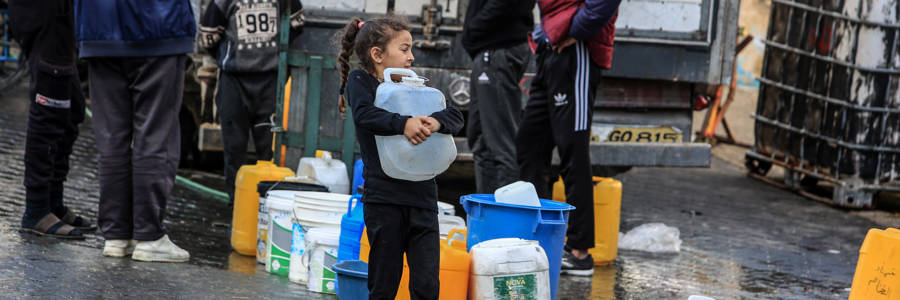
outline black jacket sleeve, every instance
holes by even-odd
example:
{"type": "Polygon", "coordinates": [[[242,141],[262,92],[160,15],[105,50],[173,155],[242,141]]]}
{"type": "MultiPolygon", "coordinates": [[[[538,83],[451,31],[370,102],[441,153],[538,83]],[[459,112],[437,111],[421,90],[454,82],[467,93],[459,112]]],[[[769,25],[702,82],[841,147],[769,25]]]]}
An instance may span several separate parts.
{"type": "Polygon", "coordinates": [[[228,19],[224,12],[215,1],[211,1],[204,12],[201,17],[199,29],[200,29],[200,44],[204,49],[214,57],[217,57],[217,49],[220,41],[224,38],[225,30],[228,24],[228,19]]]}
{"type": "Polygon", "coordinates": [[[377,135],[387,136],[394,135],[402,135],[405,127],[406,121],[410,117],[387,111],[374,105],[376,85],[368,84],[363,76],[369,76],[357,71],[353,71],[349,76],[347,84],[347,92],[348,100],[351,106],[353,118],[356,125],[366,129],[377,135]]]}
{"type": "Polygon", "coordinates": [[[462,113],[458,109],[454,107],[447,107],[446,109],[436,112],[430,115],[432,117],[436,119],[441,125],[440,130],[439,128],[438,133],[453,135],[459,132],[463,126],[463,122],[464,122],[462,113]]]}
{"type": "Polygon", "coordinates": [[[484,30],[490,30],[490,28],[495,28],[495,26],[504,26],[503,22],[507,21],[507,16],[512,9],[521,4],[518,0],[485,0],[484,5],[468,20],[465,22],[471,22],[470,28],[476,28],[484,30]]]}

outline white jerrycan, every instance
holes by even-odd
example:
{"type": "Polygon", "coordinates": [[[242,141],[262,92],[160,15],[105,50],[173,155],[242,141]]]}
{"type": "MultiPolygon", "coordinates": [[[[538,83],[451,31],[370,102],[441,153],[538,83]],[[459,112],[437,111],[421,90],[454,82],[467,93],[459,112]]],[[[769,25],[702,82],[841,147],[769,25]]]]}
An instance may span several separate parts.
{"type": "MultiPolygon", "coordinates": [[[[393,178],[411,181],[422,181],[430,179],[445,171],[455,159],[457,152],[452,136],[439,133],[432,133],[425,142],[414,146],[404,135],[384,136],[375,136],[375,140],[378,151],[382,169],[389,176],[393,178]]],[[[419,78],[412,70],[400,68],[389,68],[384,71],[385,82],[379,85],[376,92],[375,106],[391,112],[414,117],[419,116],[428,116],[435,112],[440,111],[446,108],[446,103],[443,93],[436,89],[424,86],[424,79],[419,78]],[[403,74],[402,82],[396,83],[390,79],[391,74],[403,74]]]]}

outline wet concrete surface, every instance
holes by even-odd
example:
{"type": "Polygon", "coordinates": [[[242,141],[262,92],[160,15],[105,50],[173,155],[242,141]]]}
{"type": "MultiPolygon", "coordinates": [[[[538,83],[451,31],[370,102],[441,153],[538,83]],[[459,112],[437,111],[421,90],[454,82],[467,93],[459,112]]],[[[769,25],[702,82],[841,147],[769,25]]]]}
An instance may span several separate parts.
{"type": "MultiPolygon", "coordinates": [[[[811,201],[747,177],[742,168],[715,158],[710,169],[634,169],[617,177],[624,185],[621,221],[621,232],[645,223],[660,222],[679,228],[683,242],[681,253],[661,255],[622,250],[613,265],[595,268],[595,276],[588,278],[562,276],[559,289],[560,299],[684,299],[695,294],[722,299],[847,299],[859,249],[867,230],[878,225],[862,217],[811,201]]],[[[191,252],[191,261],[186,264],[145,263],[101,256],[102,239],[97,232],[90,233],[85,241],[62,241],[18,232],[24,201],[22,182],[27,99],[21,87],[0,97],[0,178],[0,298],[202,298],[266,299],[271,298],[331,299],[335,297],[312,293],[284,278],[265,273],[253,258],[236,255],[228,248],[231,214],[227,205],[176,186],[169,203],[165,224],[173,241],[191,252]]],[[[98,194],[96,163],[97,156],[89,119],[82,126],[72,159],[72,171],[66,183],[66,205],[81,215],[96,221],[98,194]]],[[[470,165],[462,164],[438,179],[441,201],[457,204],[457,214],[464,214],[457,197],[474,191],[470,165]]],[[[215,170],[181,170],[180,175],[215,186],[222,180],[215,170]]]]}

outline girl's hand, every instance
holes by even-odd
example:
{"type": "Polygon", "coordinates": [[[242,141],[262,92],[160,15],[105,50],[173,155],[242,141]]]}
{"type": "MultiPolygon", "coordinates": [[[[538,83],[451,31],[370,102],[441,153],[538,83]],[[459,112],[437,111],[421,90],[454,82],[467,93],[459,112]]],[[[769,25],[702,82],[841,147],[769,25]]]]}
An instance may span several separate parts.
{"type": "Polygon", "coordinates": [[[429,132],[437,132],[441,127],[441,125],[439,121],[432,117],[428,117],[422,116],[420,117],[419,117],[424,125],[431,131],[429,132]]]}
{"type": "Polygon", "coordinates": [[[404,135],[412,144],[417,145],[425,141],[430,135],[432,131],[422,122],[421,117],[412,117],[407,119],[404,131],[404,135]]]}

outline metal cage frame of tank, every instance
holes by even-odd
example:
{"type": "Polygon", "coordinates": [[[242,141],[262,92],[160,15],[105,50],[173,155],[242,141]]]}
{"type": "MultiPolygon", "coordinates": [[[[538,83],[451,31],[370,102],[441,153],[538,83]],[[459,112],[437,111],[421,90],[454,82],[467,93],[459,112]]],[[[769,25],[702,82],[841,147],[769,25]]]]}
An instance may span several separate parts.
{"type": "Polygon", "coordinates": [[[310,53],[289,48],[291,1],[280,1],[278,64],[276,102],[276,112],[273,129],[275,137],[275,147],[274,156],[276,164],[284,166],[286,161],[292,163],[299,161],[299,157],[315,157],[316,150],[335,152],[348,168],[348,176],[352,177],[354,159],[358,156],[358,146],[356,142],[355,130],[349,106],[342,117],[337,110],[336,99],[332,108],[322,110],[322,95],[333,95],[337,97],[337,90],[325,89],[326,78],[337,74],[336,56],[331,54],[310,53]],[[281,127],[284,116],[284,95],[288,72],[292,77],[289,118],[298,122],[288,124],[287,128],[281,127]],[[334,118],[325,122],[335,125],[342,124],[342,126],[321,126],[322,118],[334,118]],[[323,131],[323,128],[334,131],[334,135],[323,131]],[[286,146],[286,151],[282,152],[282,146],[286,146]]]}
{"type": "MultiPolygon", "coordinates": [[[[900,41],[900,22],[884,23],[865,20],[862,16],[865,0],[861,0],[856,17],[822,8],[824,1],[818,7],[805,4],[794,0],[772,0],[767,38],[763,42],[766,47],[760,83],[757,111],[751,117],[755,119],[756,140],[753,147],[746,155],[747,169],[756,176],[764,176],[773,163],[785,169],[785,184],[793,189],[802,190],[804,185],[825,179],[835,185],[831,201],[834,205],[853,207],[871,207],[874,193],[878,191],[900,191],[900,186],[888,184],[897,180],[896,168],[900,160],[900,148],[885,145],[889,128],[888,119],[896,121],[900,114],[900,108],[891,107],[891,95],[898,92],[897,82],[900,78],[900,63],[895,59],[900,41]],[[800,72],[813,71],[817,65],[825,65],[825,95],[814,92],[815,84],[808,84],[806,88],[789,85],[769,77],[770,60],[775,55],[773,49],[785,52],[784,62],[792,55],[810,60],[808,70],[796,70],[800,72]],[[857,63],[859,46],[860,29],[866,26],[885,30],[885,37],[894,36],[889,42],[886,68],[863,66],[857,63]],[[884,100],[881,106],[854,104],[851,92],[854,72],[860,74],[888,76],[884,92],[884,100]],[[881,122],[875,143],[861,143],[847,139],[848,116],[860,118],[858,113],[871,114],[870,121],[881,122]],[[858,165],[853,165],[857,171],[853,173],[842,173],[842,160],[851,155],[861,155],[866,153],[877,155],[874,177],[868,178],[860,177],[858,165]],[[788,149],[773,146],[774,150],[767,153],[760,144],[760,132],[765,127],[774,128],[774,136],[799,137],[799,156],[788,149]],[[791,38],[805,38],[813,33],[816,40],[823,36],[823,19],[831,22],[828,34],[828,47],[824,56],[815,49],[807,50],[791,46],[791,38]],[[841,22],[854,32],[849,62],[829,56],[834,53],[837,29],[841,22]],[[795,103],[804,103],[822,105],[822,114],[817,128],[807,128],[810,113],[804,113],[798,125],[793,118],[795,103]],[[835,151],[837,157],[829,166],[812,164],[806,154],[807,141],[814,141],[818,147],[815,154],[819,155],[823,146],[835,151]],[[843,68],[848,76],[846,99],[841,99],[832,95],[835,66],[843,68]],[[784,43],[774,41],[776,10],[787,8],[788,12],[784,43]],[[837,136],[825,135],[818,131],[825,125],[829,109],[840,113],[840,124],[837,136]],[[764,116],[764,104],[767,89],[774,89],[778,94],[774,119],[764,116]],[[801,33],[795,37],[791,35],[795,14],[803,14],[799,22],[801,33]],[[883,162],[890,162],[890,176],[883,176],[883,162]],[[786,122],[781,120],[784,109],[790,109],[786,122]],[[810,17],[814,19],[813,28],[809,28],[810,17]],[[790,107],[784,104],[787,97],[790,107]]],[[[896,14],[900,14],[900,1],[896,1],[896,14]]],[[[811,81],[818,78],[810,77],[811,81]]]]}

